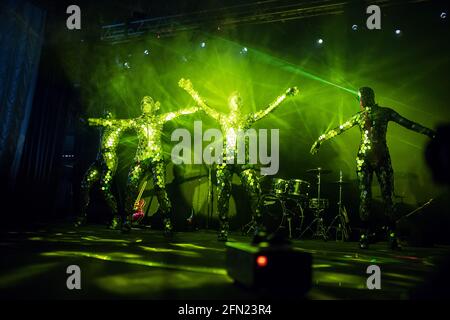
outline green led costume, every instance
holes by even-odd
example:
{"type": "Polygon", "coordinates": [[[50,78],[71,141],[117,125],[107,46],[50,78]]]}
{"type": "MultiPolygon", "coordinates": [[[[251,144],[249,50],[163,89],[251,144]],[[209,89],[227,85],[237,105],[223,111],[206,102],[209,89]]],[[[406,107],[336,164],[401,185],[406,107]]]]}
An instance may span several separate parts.
{"type": "Polygon", "coordinates": [[[166,191],[165,184],[165,166],[162,147],[161,138],[163,127],[165,123],[179,116],[189,114],[196,112],[199,108],[190,108],[178,111],[161,114],[157,113],[160,107],[160,102],[155,102],[150,96],[144,96],[141,102],[142,115],[136,119],[124,120],[136,131],[138,138],[138,146],[134,160],[128,175],[127,190],[125,204],[126,218],[122,226],[123,231],[129,231],[133,212],[135,208],[135,201],[138,195],[140,182],[150,174],[151,174],[156,194],[163,217],[164,231],[166,235],[171,235],[173,229],[170,216],[172,206],[166,191]]]}
{"type": "Polygon", "coordinates": [[[278,97],[265,109],[254,113],[246,114],[241,113],[242,105],[242,101],[238,93],[233,94],[230,98],[229,103],[230,113],[226,114],[218,112],[206,104],[205,100],[194,90],[190,79],[181,79],[178,85],[189,93],[200,108],[219,123],[221,131],[224,136],[224,152],[222,162],[216,165],[216,174],[218,189],[218,216],[220,224],[218,238],[221,241],[226,241],[228,236],[229,224],[228,214],[229,204],[229,200],[231,195],[232,179],[233,173],[236,173],[240,178],[247,193],[249,194],[253,217],[255,224],[260,227],[261,221],[261,217],[260,210],[258,206],[261,193],[261,189],[258,177],[253,167],[248,164],[233,164],[227,163],[227,157],[237,159],[237,134],[248,129],[257,121],[266,116],[278,107],[287,97],[296,95],[298,92],[297,88],[290,88],[283,94],[278,97]]]}
{"type": "Polygon", "coordinates": [[[359,211],[361,219],[365,226],[360,243],[362,248],[367,248],[369,229],[368,221],[370,214],[370,207],[372,198],[371,189],[372,178],[374,172],[376,174],[380,187],[383,200],[385,204],[386,215],[390,221],[390,226],[389,224],[391,247],[398,247],[395,232],[395,221],[392,197],[394,185],[393,180],[393,171],[389,152],[386,140],[386,134],[389,121],[393,121],[406,128],[428,136],[434,138],[434,131],[409,120],[400,115],[392,109],[378,106],[375,102],[375,95],[372,88],[364,87],[359,90],[359,95],[360,105],[362,110],[338,127],[331,130],[321,135],[311,148],[311,153],[315,154],[322,143],[340,134],[356,125],[360,128],[361,138],[359,149],[356,160],[357,167],[356,171],[359,183],[360,197],[360,204],[359,211]]]}
{"type": "Polygon", "coordinates": [[[101,192],[105,199],[113,214],[113,218],[109,228],[115,229],[118,227],[119,221],[117,203],[116,199],[111,190],[112,184],[112,180],[116,172],[118,162],[117,149],[121,135],[129,126],[128,121],[113,119],[111,112],[107,112],[104,118],[89,118],[87,123],[91,126],[101,127],[100,144],[96,160],[90,166],[84,175],[81,183],[80,208],[80,214],[75,224],[76,226],[80,226],[86,223],[87,217],[87,210],[90,200],[90,191],[95,183],[99,181],[101,192]]]}

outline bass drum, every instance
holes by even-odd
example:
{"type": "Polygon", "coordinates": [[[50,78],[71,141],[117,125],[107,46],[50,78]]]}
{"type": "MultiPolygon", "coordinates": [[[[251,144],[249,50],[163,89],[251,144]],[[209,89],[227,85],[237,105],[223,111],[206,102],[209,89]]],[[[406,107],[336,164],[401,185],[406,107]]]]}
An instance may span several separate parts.
{"type": "Polygon", "coordinates": [[[267,194],[262,196],[260,205],[262,217],[262,222],[269,234],[278,233],[282,233],[284,236],[289,237],[289,224],[291,231],[291,236],[294,238],[298,236],[304,224],[304,220],[305,216],[304,209],[306,205],[304,202],[297,199],[283,198],[278,197],[271,194],[267,194]]]}

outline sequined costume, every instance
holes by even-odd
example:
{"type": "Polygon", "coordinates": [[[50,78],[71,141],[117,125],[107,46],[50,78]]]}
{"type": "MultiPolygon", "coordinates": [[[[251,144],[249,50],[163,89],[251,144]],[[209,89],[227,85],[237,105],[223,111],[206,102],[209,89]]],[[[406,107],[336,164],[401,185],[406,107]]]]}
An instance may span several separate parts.
{"type": "Polygon", "coordinates": [[[290,88],[283,94],[279,96],[265,109],[254,113],[246,114],[242,114],[241,110],[242,106],[242,101],[238,93],[234,93],[230,98],[229,103],[230,113],[226,114],[219,112],[207,105],[205,101],[194,89],[189,79],[181,79],[178,85],[189,93],[200,108],[219,123],[224,139],[224,151],[222,163],[217,164],[215,168],[217,181],[218,193],[218,216],[220,224],[218,237],[220,241],[226,241],[228,236],[229,224],[228,213],[232,182],[232,177],[233,173],[237,173],[243,184],[246,191],[249,195],[251,204],[253,219],[256,225],[261,225],[261,217],[260,210],[258,206],[261,193],[261,189],[257,174],[253,167],[248,164],[239,164],[227,163],[227,158],[238,159],[237,138],[238,132],[243,132],[248,129],[257,121],[266,116],[276,108],[289,96],[297,95],[298,91],[297,88],[290,88]]]}
{"type": "Polygon", "coordinates": [[[121,120],[113,119],[111,113],[108,112],[104,118],[89,118],[87,123],[91,126],[101,127],[100,144],[96,160],[90,166],[84,175],[81,183],[80,208],[80,213],[75,225],[80,226],[86,222],[87,216],[87,210],[90,200],[90,191],[95,183],[99,182],[101,192],[105,199],[113,214],[113,218],[110,227],[116,230],[119,221],[117,203],[116,199],[111,189],[112,185],[112,180],[116,172],[118,162],[117,149],[121,135],[128,127],[128,122],[121,120]]]}
{"type": "MultiPolygon", "coordinates": [[[[360,197],[360,205],[359,209],[360,217],[365,226],[365,229],[369,228],[367,221],[370,215],[370,207],[372,198],[371,189],[372,178],[374,172],[376,174],[380,187],[383,200],[385,204],[386,215],[390,221],[389,229],[394,237],[395,221],[392,197],[394,185],[393,180],[393,171],[389,152],[386,140],[386,134],[389,121],[395,122],[406,128],[434,138],[434,131],[409,120],[403,117],[393,110],[389,108],[378,106],[375,102],[375,95],[371,88],[365,87],[360,89],[359,98],[362,111],[357,113],[338,127],[331,130],[321,135],[311,148],[311,153],[316,153],[322,143],[357,125],[361,133],[361,139],[356,159],[356,171],[359,183],[360,197]]],[[[364,233],[368,233],[366,229],[364,233]]]]}
{"type": "Polygon", "coordinates": [[[190,108],[174,112],[162,114],[158,114],[160,103],[155,101],[149,96],[145,96],[141,101],[142,115],[137,118],[128,120],[129,125],[136,131],[138,138],[138,146],[134,160],[128,175],[127,189],[125,205],[126,220],[123,225],[123,231],[129,231],[132,215],[135,208],[135,201],[138,194],[140,182],[150,174],[151,174],[160,208],[164,221],[164,230],[166,235],[170,235],[172,231],[172,226],[170,216],[170,212],[172,207],[165,187],[165,166],[162,147],[161,138],[163,127],[165,123],[179,116],[189,114],[196,112],[199,108],[190,108]]]}

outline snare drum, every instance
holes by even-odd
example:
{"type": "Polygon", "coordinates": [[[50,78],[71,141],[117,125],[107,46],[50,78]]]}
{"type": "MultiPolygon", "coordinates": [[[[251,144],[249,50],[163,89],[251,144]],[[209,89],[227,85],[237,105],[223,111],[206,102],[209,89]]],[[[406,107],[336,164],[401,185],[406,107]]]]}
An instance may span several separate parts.
{"type": "Polygon", "coordinates": [[[328,199],[321,199],[313,198],[309,200],[309,208],[312,209],[327,209],[329,205],[329,203],[328,199]]]}

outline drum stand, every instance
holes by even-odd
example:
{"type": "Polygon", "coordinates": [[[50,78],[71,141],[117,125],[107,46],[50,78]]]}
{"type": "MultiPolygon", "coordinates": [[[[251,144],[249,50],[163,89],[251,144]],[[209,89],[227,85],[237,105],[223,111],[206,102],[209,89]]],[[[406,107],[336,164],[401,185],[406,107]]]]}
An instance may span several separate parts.
{"type": "MultiPolygon", "coordinates": [[[[282,208],[283,213],[282,215],[282,219],[279,226],[276,230],[276,234],[280,229],[284,229],[286,228],[286,224],[287,222],[288,235],[289,239],[292,239],[292,219],[295,215],[295,212],[287,208],[286,203],[286,202],[283,198],[279,198],[282,208]]],[[[304,219],[304,214],[303,209],[299,202],[300,201],[294,200],[298,208],[299,209],[301,222],[300,223],[300,229],[301,229],[304,219]]]]}
{"type": "Polygon", "coordinates": [[[325,227],[322,215],[322,212],[325,210],[321,208],[316,208],[314,214],[315,218],[314,219],[305,229],[300,235],[299,238],[300,238],[309,230],[313,230],[312,226],[316,223],[316,230],[313,235],[313,238],[321,238],[326,241],[328,240],[327,233],[327,231],[325,227]]]}
{"type": "Polygon", "coordinates": [[[317,208],[314,208],[314,216],[315,216],[314,220],[310,223],[300,235],[299,238],[300,238],[309,230],[313,231],[312,227],[315,223],[316,225],[316,230],[313,235],[313,238],[323,238],[326,242],[327,238],[327,231],[325,227],[323,219],[322,214],[325,208],[321,207],[320,195],[321,187],[321,168],[318,168],[317,171],[317,208]]]}
{"type": "Polygon", "coordinates": [[[252,220],[248,223],[242,227],[242,235],[248,235],[252,230],[254,234],[255,233],[257,226],[257,224],[253,217],[252,216],[252,220]]]}
{"type": "Polygon", "coordinates": [[[342,205],[342,186],[343,182],[342,177],[342,171],[340,171],[340,178],[338,182],[339,186],[339,191],[338,212],[336,216],[335,216],[327,230],[327,234],[333,226],[336,221],[336,220],[340,219],[340,222],[336,228],[336,242],[338,239],[338,235],[340,232],[341,237],[341,241],[342,241],[346,240],[349,236],[347,230],[347,225],[345,209],[342,205]]]}

